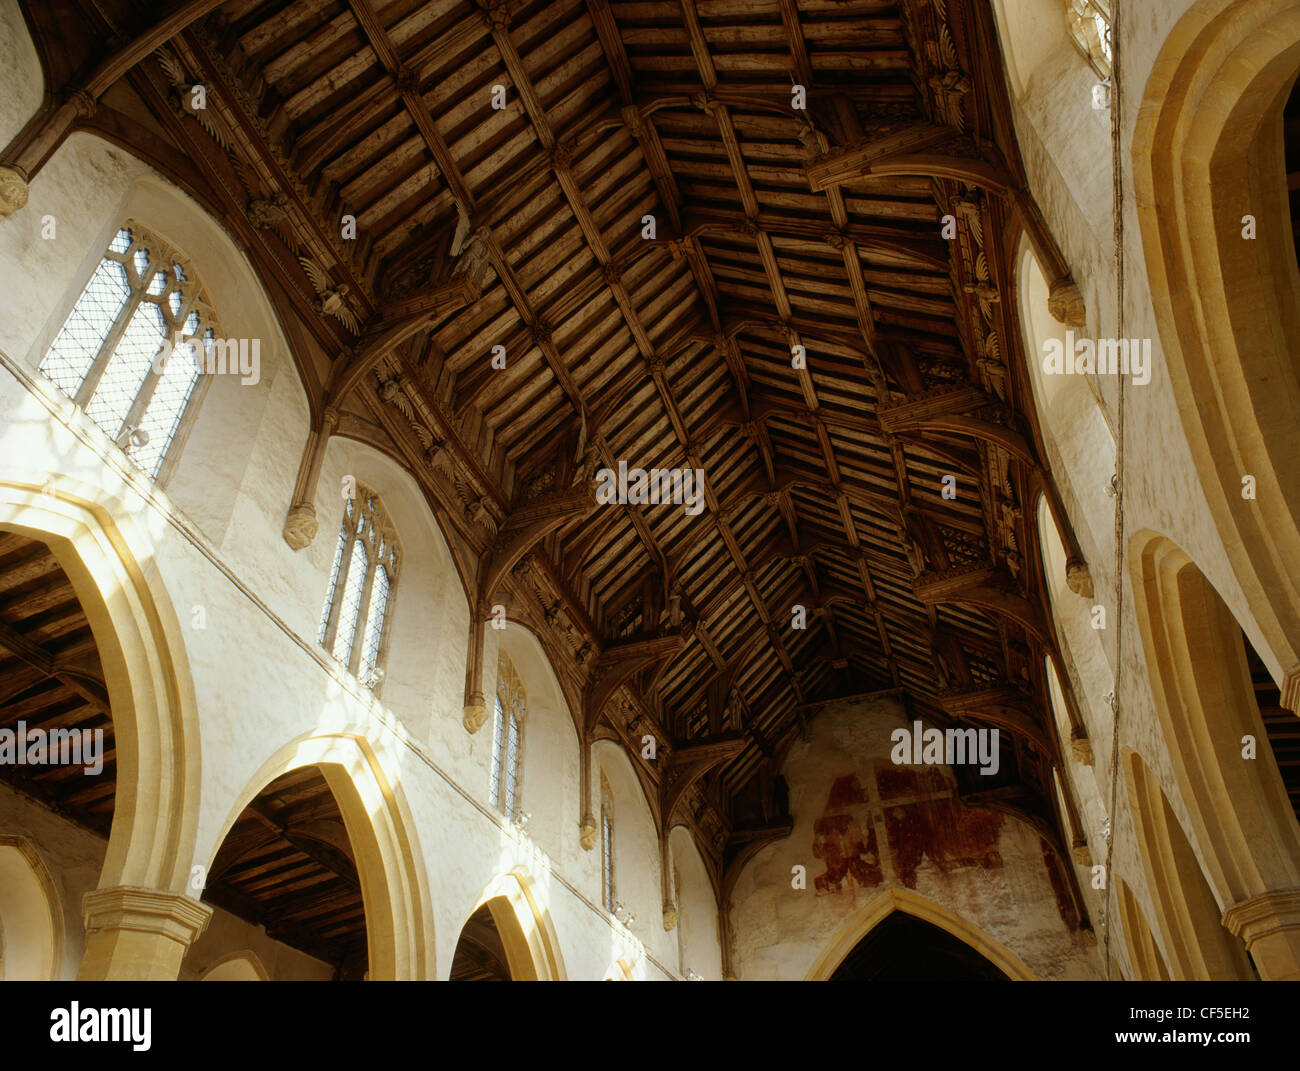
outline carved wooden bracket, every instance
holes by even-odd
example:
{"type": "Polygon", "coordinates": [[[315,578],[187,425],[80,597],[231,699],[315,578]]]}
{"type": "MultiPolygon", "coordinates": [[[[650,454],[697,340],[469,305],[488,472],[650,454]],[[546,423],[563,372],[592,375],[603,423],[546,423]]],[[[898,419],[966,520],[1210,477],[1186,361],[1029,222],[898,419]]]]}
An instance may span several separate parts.
{"type": "Polygon", "coordinates": [[[664,636],[630,641],[606,649],[596,661],[593,674],[584,690],[583,703],[583,722],[588,735],[593,731],[608,700],[633,674],[678,652],[685,643],[685,637],[679,633],[664,636]]]}
{"type": "Polygon", "coordinates": [[[1016,622],[1032,634],[1046,647],[1052,647],[1053,638],[1038,606],[1013,591],[1009,577],[990,567],[964,570],[952,570],[945,574],[925,573],[914,582],[913,589],[917,598],[925,604],[958,603],[971,605],[1016,622]]]}

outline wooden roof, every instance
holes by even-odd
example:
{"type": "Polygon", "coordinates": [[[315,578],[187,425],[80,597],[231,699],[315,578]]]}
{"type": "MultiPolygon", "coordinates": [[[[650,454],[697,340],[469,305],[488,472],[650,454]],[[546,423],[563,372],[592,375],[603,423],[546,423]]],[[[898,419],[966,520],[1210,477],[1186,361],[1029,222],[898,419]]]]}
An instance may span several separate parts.
{"type": "Polygon", "coordinates": [[[1009,248],[1025,230],[1055,283],[1066,271],[1024,186],[990,13],[982,0],[547,0],[478,4],[463,0],[191,0],[162,34],[134,20],[127,0],[76,1],[26,10],[50,79],[50,108],[116,50],[143,54],[78,122],[149,160],[214,212],[248,253],[284,323],[319,429],[364,440],[400,460],[417,477],[447,537],[476,617],[498,602],[541,636],[585,738],[625,742],[662,830],[682,821],[693,830],[721,890],[755,849],[790,828],[773,786],[788,747],[828,699],[890,690],[931,725],[964,721],[1004,729],[999,777],[960,776],[968,799],[1025,817],[1066,854],[1050,785],[1056,742],[1042,667],[1054,644],[1032,517],[1037,492],[1051,489],[1025,378],[1009,248]],[[708,508],[693,517],[680,506],[591,505],[590,476],[619,464],[703,469],[708,508]],[[194,83],[206,89],[206,112],[186,107],[194,83]],[[655,761],[640,758],[644,733],[660,741],[655,761]],[[807,628],[792,628],[794,606],[805,608],[807,628]]]}
{"type": "Polygon", "coordinates": [[[116,783],[116,747],[108,696],[98,650],[85,612],[68,577],[47,545],[12,532],[0,532],[0,729],[42,733],[27,739],[48,741],[51,731],[102,732],[103,770],[87,777],[87,763],[32,765],[0,764],[0,780],[106,838],[112,821],[116,783]]]}

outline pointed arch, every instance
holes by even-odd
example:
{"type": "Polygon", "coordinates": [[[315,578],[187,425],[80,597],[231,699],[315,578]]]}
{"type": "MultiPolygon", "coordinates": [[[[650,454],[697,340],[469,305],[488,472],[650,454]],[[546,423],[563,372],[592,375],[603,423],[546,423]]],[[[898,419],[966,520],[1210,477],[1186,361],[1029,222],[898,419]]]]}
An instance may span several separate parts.
{"type": "Polygon", "coordinates": [[[1134,980],[1154,980],[1167,981],[1171,979],[1171,975],[1146,918],[1132,891],[1120,876],[1116,875],[1114,879],[1116,898],[1134,980]]]}
{"type": "Polygon", "coordinates": [[[211,965],[200,980],[205,981],[270,981],[269,974],[257,955],[249,949],[226,954],[211,965]]]}
{"type": "Polygon", "coordinates": [[[1291,341],[1300,336],[1300,289],[1285,175],[1282,111],[1300,66],[1300,9],[1290,0],[1198,0],[1172,27],[1148,77],[1132,141],[1133,174],[1144,254],[1161,345],[1192,459],[1227,555],[1264,642],[1259,652],[1281,686],[1283,707],[1300,710],[1300,517],[1300,423],[1300,375],[1291,341]],[[1243,499],[1243,477],[1255,478],[1255,498],[1243,499]],[[1256,229],[1246,241],[1244,215],[1252,216],[1256,229]]]}
{"type": "Polygon", "coordinates": [[[63,910],[57,888],[36,847],[24,836],[0,835],[0,932],[3,936],[1,980],[21,980],[34,981],[57,980],[63,968],[65,922],[63,910]]]}
{"type": "Polygon", "coordinates": [[[118,526],[99,491],[78,487],[65,478],[46,485],[47,490],[14,480],[0,469],[0,530],[13,531],[47,544],[68,577],[87,616],[102,662],[115,732],[117,771],[115,809],[98,887],[132,886],[183,893],[188,883],[197,827],[201,766],[197,703],[178,617],[159,585],[148,580],[155,567],[133,548],[149,545],[134,529],[118,526]]]}
{"type": "Polygon", "coordinates": [[[969,946],[1013,980],[1035,981],[1035,976],[1021,959],[985,932],[938,904],[910,890],[895,887],[883,892],[866,903],[842,924],[806,973],[805,980],[816,981],[829,980],[839,965],[860,941],[893,912],[899,911],[936,926],[969,946]]]}
{"type": "Polygon", "coordinates": [[[520,867],[496,878],[483,892],[475,905],[475,911],[487,908],[502,940],[512,981],[564,981],[567,977],[553,921],[530,876],[520,867]]]}
{"type": "Polygon", "coordinates": [[[1134,580],[1136,616],[1146,655],[1155,707],[1172,760],[1176,785],[1186,806],[1195,841],[1202,849],[1211,884],[1230,905],[1271,890],[1300,887],[1300,830],[1275,761],[1256,699],[1239,627],[1235,617],[1192,559],[1169,539],[1148,529],[1135,533],[1130,545],[1130,574],[1134,580]],[[1260,752],[1254,761],[1242,761],[1242,744],[1247,735],[1257,740],[1260,752]]]}
{"type": "Polygon", "coordinates": [[[1221,925],[1222,911],[1193,848],[1162,789],[1140,755],[1130,750],[1124,754],[1122,762],[1138,845],[1155,902],[1157,921],[1163,936],[1171,972],[1176,980],[1244,980],[1253,976],[1242,945],[1221,925]]]}
{"type": "Polygon", "coordinates": [[[427,872],[413,831],[415,827],[389,755],[381,758],[370,741],[356,734],[331,733],[304,736],[280,749],[259,771],[233,806],[213,846],[209,867],[239,816],[264,787],[285,774],[306,767],[318,768],[335,800],[354,856],[362,897],[369,954],[368,978],[375,980],[417,980],[434,976],[434,927],[427,872]]]}

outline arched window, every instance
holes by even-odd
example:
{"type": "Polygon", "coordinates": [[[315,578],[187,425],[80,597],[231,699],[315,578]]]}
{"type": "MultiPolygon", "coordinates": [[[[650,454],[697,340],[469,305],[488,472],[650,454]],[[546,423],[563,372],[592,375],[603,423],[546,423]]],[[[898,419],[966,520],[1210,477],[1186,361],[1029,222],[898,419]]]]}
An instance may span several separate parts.
{"type": "Polygon", "coordinates": [[[526,696],[520,679],[510,659],[503,652],[499,654],[494,727],[494,747],[489,789],[493,804],[512,822],[519,816],[521,796],[520,774],[523,740],[523,724],[526,711],[526,696]]]}
{"type": "Polygon", "coordinates": [[[387,629],[400,558],[398,544],[389,519],[375,493],[357,483],[354,496],[346,501],[340,535],[320,623],[319,642],[367,687],[375,688],[383,677],[380,665],[387,643],[387,629]]]}
{"type": "Polygon", "coordinates": [[[1067,13],[1071,36],[1094,70],[1103,80],[1109,78],[1112,60],[1111,37],[1112,17],[1110,0],[1067,0],[1067,13]]]}
{"type": "Polygon", "coordinates": [[[601,803],[600,826],[602,862],[602,903],[607,910],[613,912],[615,908],[615,881],[613,831],[613,796],[608,780],[602,770],[600,779],[601,785],[601,803]]]}
{"type": "Polygon", "coordinates": [[[123,449],[137,466],[157,480],[163,475],[164,462],[175,457],[170,448],[185,427],[185,418],[202,383],[200,349],[195,341],[214,342],[220,334],[215,315],[194,272],[175,249],[130,220],[116,235],[40,365],[41,371],[123,449]],[[174,346],[169,357],[163,343],[174,346]]]}

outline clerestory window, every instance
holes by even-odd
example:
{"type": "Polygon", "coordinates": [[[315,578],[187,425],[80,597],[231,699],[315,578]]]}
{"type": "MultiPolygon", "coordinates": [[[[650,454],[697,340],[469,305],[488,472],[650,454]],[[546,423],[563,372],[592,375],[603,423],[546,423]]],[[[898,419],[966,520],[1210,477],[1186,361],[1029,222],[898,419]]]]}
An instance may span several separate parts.
{"type": "Polygon", "coordinates": [[[1067,15],[1071,36],[1099,77],[1105,80],[1110,76],[1112,61],[1111,33],[1112,23],[1111,0],[1067,0],[1067,15]]]}
{"type": "Polygon", "coordinates": [[[219,335],[215,314],[195,273],[179,251],[130,220],[116,234],[41,363],[40,370],[124,450],[135,464],[155,480],[161,478],[186,425],[185,421],[202,384],[200,347],[219,335]]]}
{"type": "Polygon", "coordinates": [[[493,758],[490,775],[490,796],[495,806],[512,822],[518,818],[521,808],[520,776],[523,742],[523,729],[526,712],[526,695],[512,662],[502,652],[498,659],[498,681],[495,705],[493,758]]]}
{"type": "Polygon", "coordinates": [[[376,493],[356,483],[354,496],[345,500],[344,515],[320,624],[318,641],[365,686],[374,689],[383,678],[382,661],[387,645],[387,634],[401,554],[393,528],[376,493]]]}

